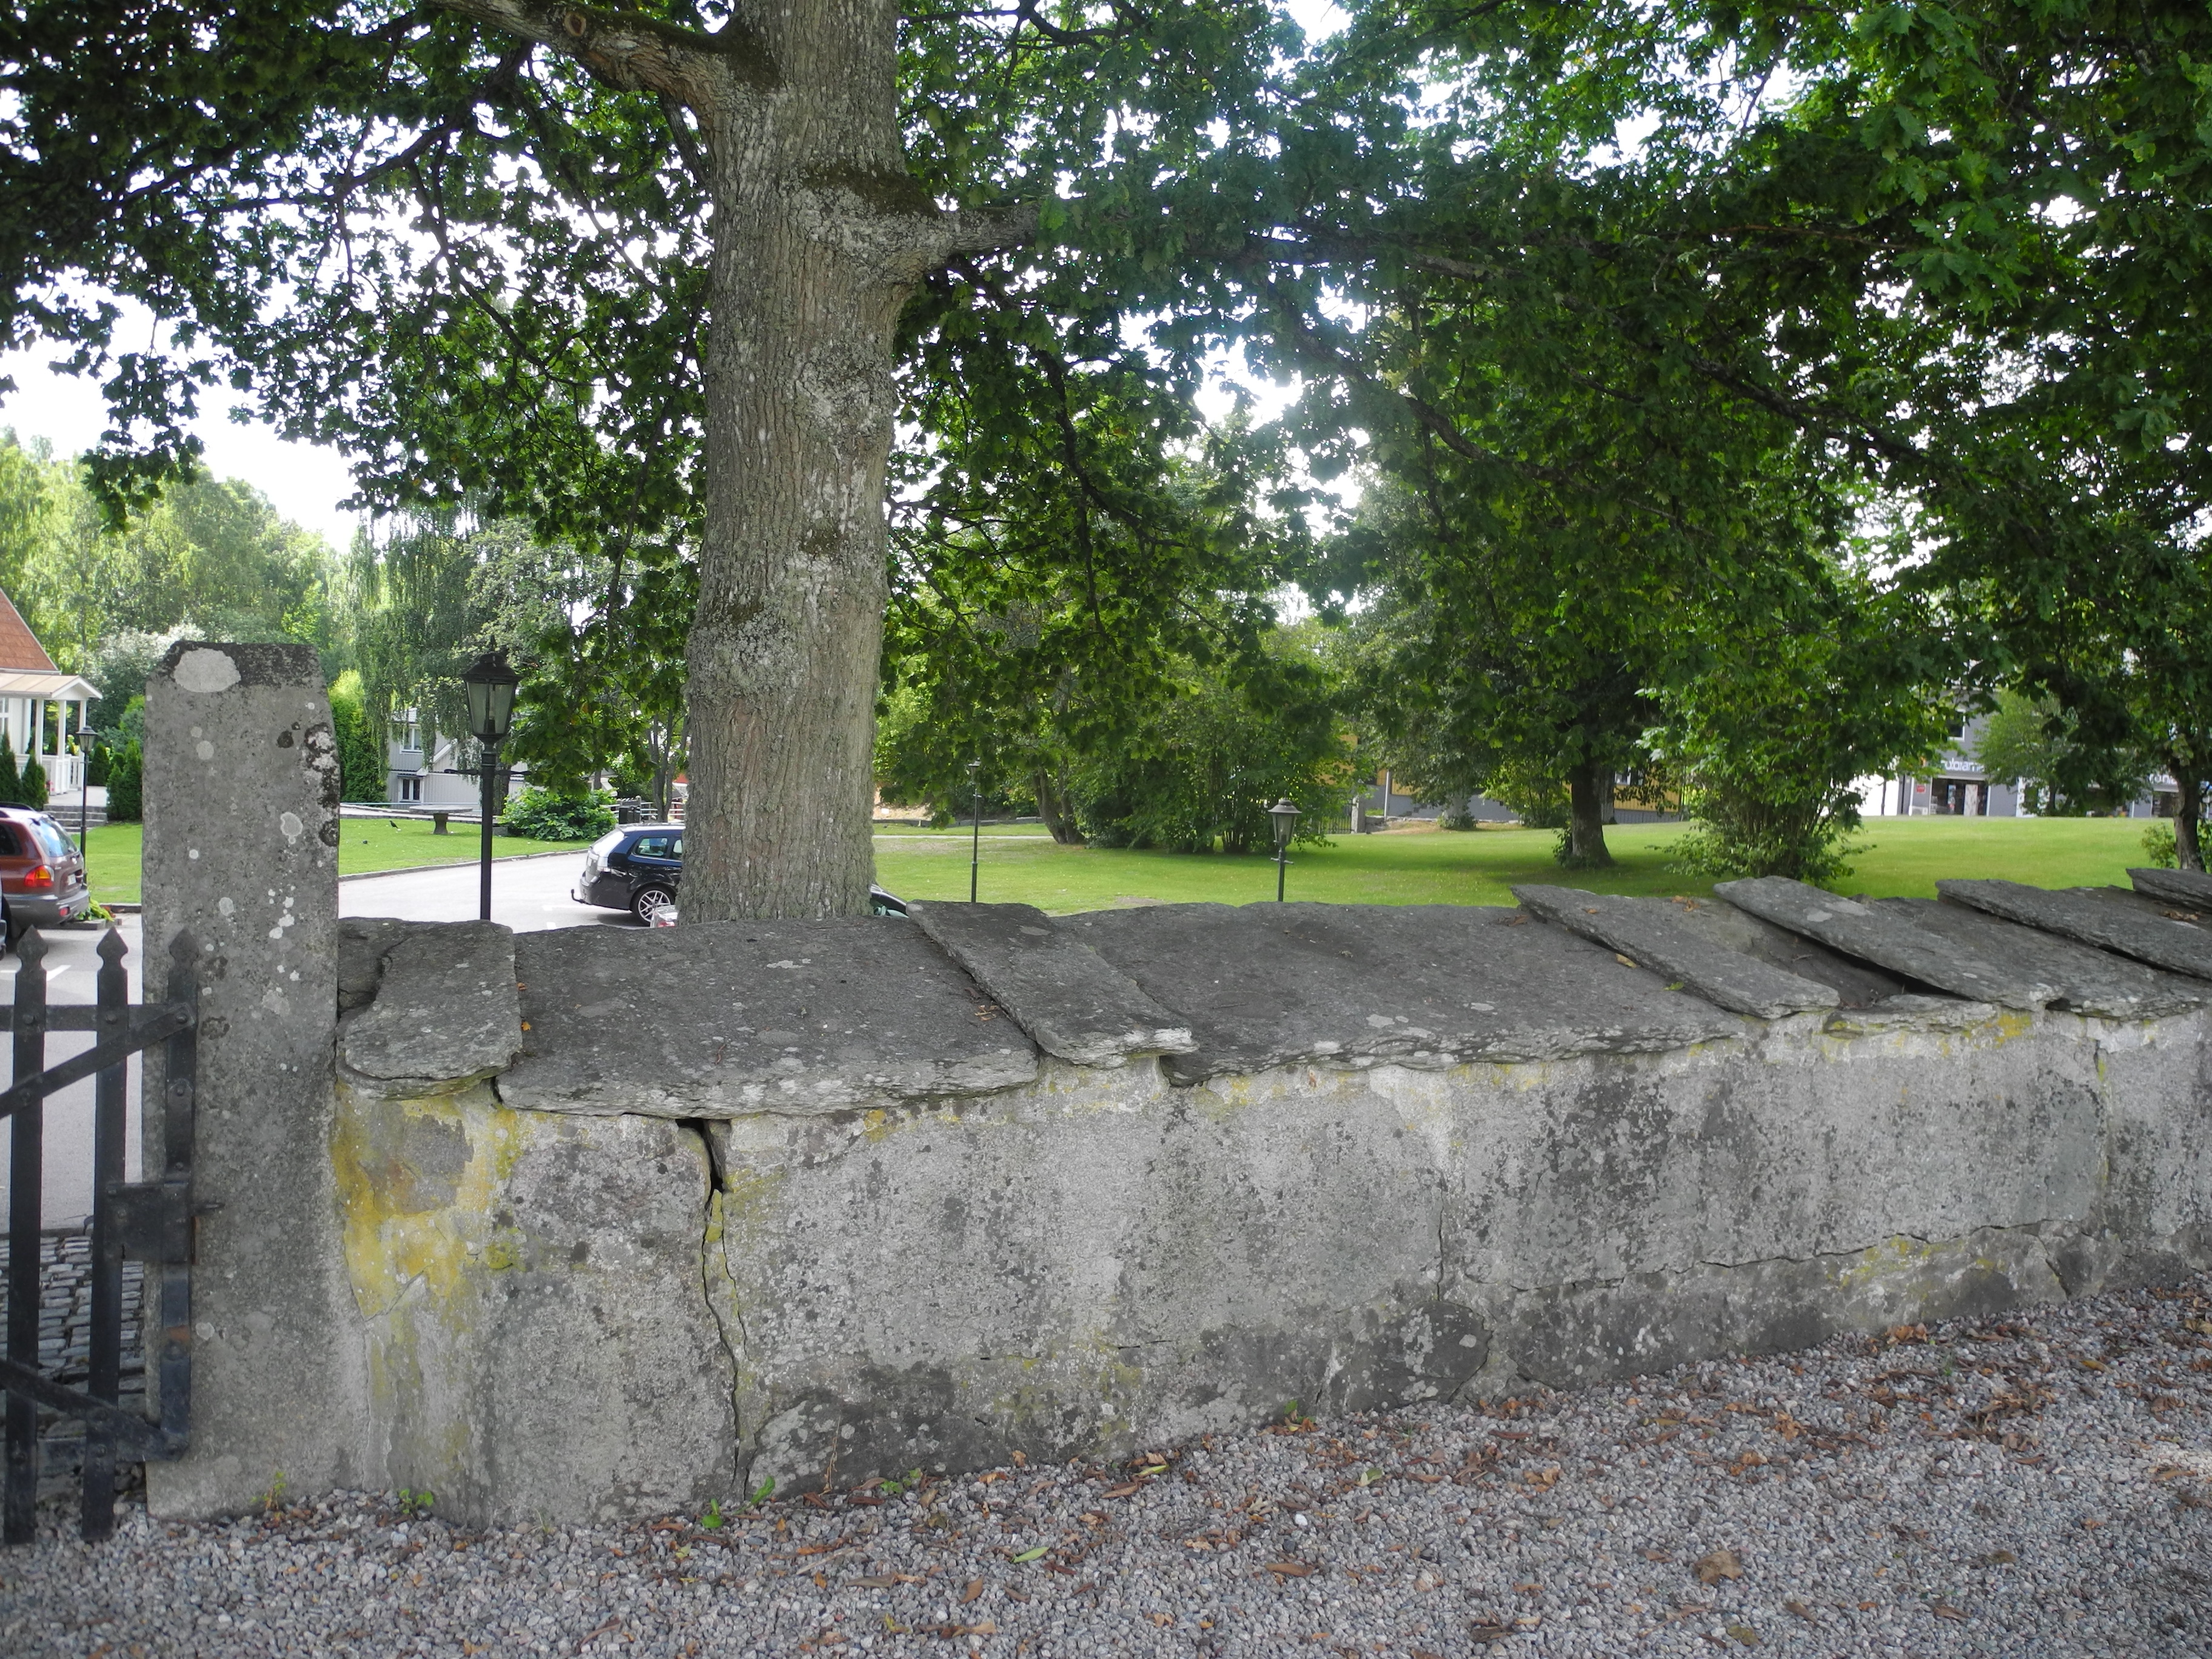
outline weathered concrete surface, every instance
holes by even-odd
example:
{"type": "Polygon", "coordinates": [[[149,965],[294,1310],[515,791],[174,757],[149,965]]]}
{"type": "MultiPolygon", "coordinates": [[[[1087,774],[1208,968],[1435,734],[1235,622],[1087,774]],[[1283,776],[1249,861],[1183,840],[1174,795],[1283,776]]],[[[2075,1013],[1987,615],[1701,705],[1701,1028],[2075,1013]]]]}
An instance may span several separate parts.
{"type": "Polygon", "coordinates": [[[2064,938],[2040,933],[1961,905],[1923,899],[1887,898],[1875,903],[1908,916],[1917,925],[1988,959],[2033,963],[2038,977],[2050,981],[2056,993],[2051,1006],[2123,1021],[2183,1012],[2204,1006],[2209,998],[2203,984],[2064,938]]]}
{"type": "Polygon", "coordinates": [[[1996,960],[1921,927],[1911,915],[1843,897],[1780,877],[1717,883],[1716,894],[1754,915],[1937,990],[2010,1008],[2034,1010],[2057,997],[2058,990],[2034,972],[2032,964],[1996,960]]]}
{"type": "Polygon", "coordinates": [[[1189,1029],[1085,944],[1057,927],[1043,912],[1028,905],[930,903],[910,905],[908,915],[1051,1055],[1076,1065],[1114,1067],[1138,1056],[1188,1052],[1195,1044],[1189,1029]]]}
{"type": "Polygon", "coordinates": [[[2203,1063],[2203,1015],[2119,1025],[1982,1008],[1972,1027],[1839,1032],[1810,1018],[1774,1024],[1753,1042],[1507,1066],[1285,1067],[1176,1090],[1139,1073],[1060,1069],[1004,1096],[837,1121],[757,1116],[714,1127],[723,1171],[714,1296],[738,1363],[738,1425],[753,1478],[812,1486],[921,1467],[976,1468],[1010,1456],[1103,1455],[1262,1419],[1289,1398],[1336,1407],[1622,1376],[1690,1358],[2057,1297],[2074,1257],[2112,1253],[2132,1262],[2210,1260],[2185,1218],[2206,1213],[2201,1162],[2173,1163],[2174,1146],[2212,1128],[2203,1080],[2183,1086],[2176,1066],[2203,1063]],[[2128,1073],[2128,1102],[2099,1073],[2101,1036],[2157,1058],[2128,1073]]]}
{"type": "Polygon", "coordinates": [[[1525,884],[1510,889],[1525,908],[1541,919],[1622,953],[1720,1006],[1765,1019],[1838,1006],[1840,999],[1835,988],[1805,978],[1713,941],[1681,921],[1665,902],[1601,895],[1553,886],[1525,884]]]}
{"type": "Polygon", "coordinates": [[[2115,901],[2093,890],[2046,890],[2003,880],[1948,880],[1936,883],[1940,896],[2045,933],[2069,938],[2200,979],[2212,979],[2212,933],[2184,922],[2148,915],[2133,904],[2115,901]]]}
{"type": "Polygon", "coordinates": [[[2201,910],[2212,910],[2212,876],[2198,872],[2152,868],[2130,868],[2127,872],[2135,890],[2155,900],[2201,910]]]}
{"type": "Polygon", "coordinates": [[[1615,953],[1535,922],[1520,910],[1474,907],[1295,905],[1174,905],[1064,917],[1060,923],[1138,982],[1151,997],[1188,1019],[1198,1048],[1169,1059],[1170,1073],[1180,1083],[1307,1062],[1366,1066],[1382,1062],[1442,1068],[1473,1060],[1540,1060],[1590,1052],[1646,1053],[1744,1035],[1743,1022],[1617,960],[1615,953]]]}
{"type": "MultiPolygon", "coordinates": [[[[346,1024],[338,1042],[341,1071],[355,1087],[399,1097],[452,1091],[495,1075],[514,1062],[523,1039],[512,929],[480,920],[410,929],[393,940],[381,958],[371,1006],[346,1024]]],[[[367,930],[352,928],[348,933],[356,939],[367,930]]]]}
{"type": "Polygon", "coordinates": [[[667,1118],[722,1118],[757,1112],[832,1114],[939,1095],[975,1093],[1017,1085],[1036,1076],[1036,1054],[1026,1034],[918,928],[898,918],[714,923],[659,930],[562,929],[520,935],[515,947],[526,1036],[520,1059],[496,1083],[506,1104],[550,1111],[644,1114],[667,1118]]]}
{"type": "MultiPolygon", "coordinates": [[[[239,1510],[253,1502],[280,1469],[295,1491],[359,1485],[365,1473],[356,1440],[364,1378],[345,1285],[328,1140],[331,1124],[339,779],[319,662],[310,647],[185,644],[173,647],[148,683],[143,872],[145,969],[149,997],[167,995],[170,941],[187,928],[198,941],[201,989],[194,1180],[198,1203],[216,1206],[198,1223],[192,1314],[192,1447],[183,1461],[149,1466],[149,1504],[156,1515],[185,1516],[239,1510]]],[[[161,1055],[147,1055],[146,1169],[162,1169],[161,1055]]],[[[149,1361],[161,1346],[156,1328],[147,1343],[149,1361]]]]}
{"type": "Polygon", "coordinates": [[[341,1086],[331,1152],[343,1220],[343,1263],[369,1362],[362,1485],[435,1492],[438,1514],[464,1525],[525,1524],[539,1518],[604,1519],[690,1510],[732,1491],[736,1470],[730,1360],[701,1290],[709,1164],[700,1134],[661,1119],[520,1113],[501,1105],[486,1085],[410,1100],[341,1086]]]}

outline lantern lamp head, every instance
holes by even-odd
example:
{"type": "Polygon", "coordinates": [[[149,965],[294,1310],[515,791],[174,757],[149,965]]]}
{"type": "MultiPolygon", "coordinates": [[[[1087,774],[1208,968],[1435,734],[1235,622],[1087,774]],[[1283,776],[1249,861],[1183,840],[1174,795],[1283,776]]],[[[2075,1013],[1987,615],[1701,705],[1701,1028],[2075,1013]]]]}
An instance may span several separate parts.
{"type": "Polygon", "coordinates": [[[519,677],[508,664],[503,651],[495,650],[481,656],[462,677],[466,694],[469,734],[484,744],[497,746],[510,735],[519,677]]]}
{"type": "Polygon", "coordinates": [[[1285,797],[1268,808],[1267,811],[1273,823],[1275,843],[1279,849],[1288,843],[1301,812],[1295,805],[1285,797]]]}

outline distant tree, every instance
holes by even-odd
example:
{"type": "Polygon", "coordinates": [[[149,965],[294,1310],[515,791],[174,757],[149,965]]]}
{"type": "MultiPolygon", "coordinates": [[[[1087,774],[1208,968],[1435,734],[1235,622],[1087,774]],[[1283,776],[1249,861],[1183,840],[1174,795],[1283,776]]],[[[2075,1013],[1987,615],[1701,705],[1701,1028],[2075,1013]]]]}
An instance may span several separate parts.
{"type": "Polygon", "coordinates": [[[368,716],[359,672],[349,669],[331,684],[329,694],[340,765],[342,799],[357,802],[380,802],[386,798],[387,769],[383,750],[368,716]]]}
{"type": "Polygon", "coordinates": [[[114,762],[107,787],[106,817],[112,822],[135,822],[143,818],[143,754],[140,742],[135,738],[126,742],[114,762]]]}

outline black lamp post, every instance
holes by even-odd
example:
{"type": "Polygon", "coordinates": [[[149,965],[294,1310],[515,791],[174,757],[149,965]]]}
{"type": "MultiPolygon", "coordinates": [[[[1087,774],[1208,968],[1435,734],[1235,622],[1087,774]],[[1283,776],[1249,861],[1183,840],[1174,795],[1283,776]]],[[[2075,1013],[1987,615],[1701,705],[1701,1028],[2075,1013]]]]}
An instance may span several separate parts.
{"type": "Polygon", "coordinates": [[[489,921],[491,914],[494,796],[499,750],[510,734],[519,676],[510,668],[503,651],[495,650],[483,654],[462,677],[466,695],[469,734],[479,743],[482,751],[482,825],[480,872],[480,920],[489,921]]]}
{"type": "Polygon", "coordinates": [[[80,856],[86,867],[84,878],[88,891],[89,885],[88,860],[88,775],[92,756],[100,735],[98,731],[80,726],[77,733],[80,763],[80,826],[79,841],[80,856]]]}
{"type": "Polygon", "coordinates": [[[968,762],[973,801],[973,828],[971,836],[971,884],[970,903],[978,902],[980,850],[980,830],[981,801],[980,787],[980,758],[968,762]]]}
{"type": "Polygon", "coordinates": [[[1301,815],[1298,808],[1285,797],[1267,810],[1273,824],[1278,867],[1278,902],[1283,902],[1285,896],[1285,879],[1287,866],[1287,850],[1296,822],[1301,815]]]}

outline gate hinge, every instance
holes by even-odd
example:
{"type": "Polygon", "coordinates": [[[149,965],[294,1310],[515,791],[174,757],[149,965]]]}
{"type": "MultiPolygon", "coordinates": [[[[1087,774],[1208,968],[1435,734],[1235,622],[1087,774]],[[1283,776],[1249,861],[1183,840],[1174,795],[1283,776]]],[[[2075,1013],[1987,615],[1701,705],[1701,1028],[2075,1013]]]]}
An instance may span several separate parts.
{"type": "Polygon", "coordinates": [[[192,1260],[191,1218],[187,1183],[180,1179],[157,1182],[135,1183],[113,1182],[108,1188],[112,1234],[124,1259],[149,1262],[185,1263],[192,1260]]]}

